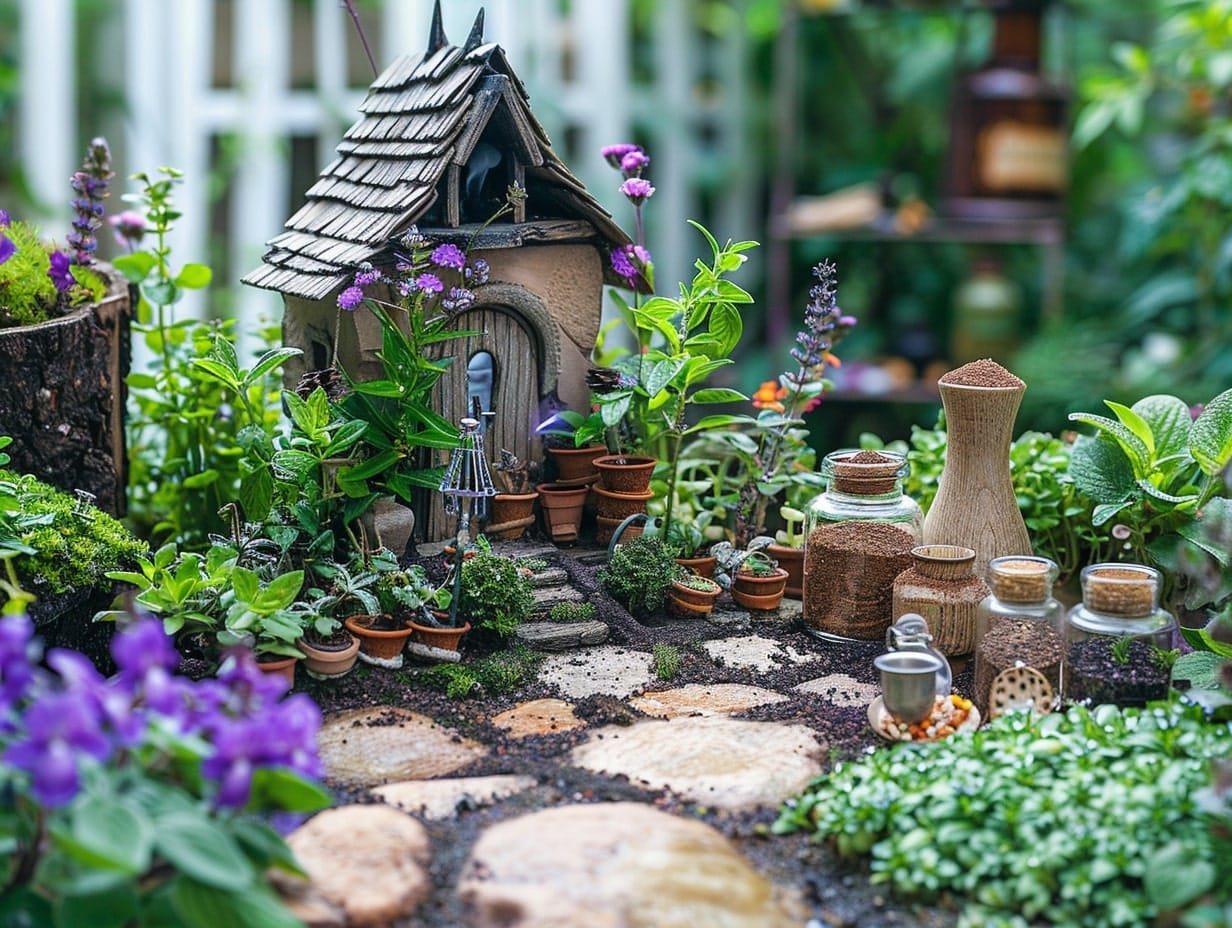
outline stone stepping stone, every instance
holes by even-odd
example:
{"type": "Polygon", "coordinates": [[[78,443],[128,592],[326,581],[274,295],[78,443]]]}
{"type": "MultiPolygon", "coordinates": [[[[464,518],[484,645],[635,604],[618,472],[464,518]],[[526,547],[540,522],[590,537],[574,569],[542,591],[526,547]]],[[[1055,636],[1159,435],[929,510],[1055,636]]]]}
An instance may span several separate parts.
{"type": "Polygon", "coordinates": [[[420,822],[400,811],[381,805],[346,805],[320,812],[288,837],[287,843],[308,875],[308,881],[280,871],[270,871],[272,880],[293,913],[309,926],[373,926],[400,923],[414,912],[430,894],[431,882],[427,867],[430,858],[428,833],[420,822]]]}
{"type": "Polygon", "coordinates": [[[606,695],[625,697],[645,687],[653,677],[652,659],[648,653],[607,645],[551,656],[544,660],[539,671],[539,681],[555,687],[564,698],[578,699],[594,695],[606,695]]]}
{"type": "Polygon", "coordinates": [[[566,623],[546,621],[542,622],[525,622],[518,625],[515,636],[533,649],[548,651],[562,651],[580,647],[598,645],[606,641],[609,633],[609,625],[593,619],[592,621],[566,623]]]}
{"type": "Polygon", "coordinates": [[[552,586],[533,590],[534,607],[536,611],[545,612],[555,605],[562,602],[583,602],[586,598],[585,594],[569,586],[552,586]]]}
{"type": "Polygon", "coordinates": [[[757,706],[786,701],[788,697],[764,688],[732,683],[690,684],[670,690],[647,693],[629,700],[630,705],[647,715],[662,717],[729,715],[757,706]]]}
{"type": "Polygon", "coordinates": [[[535,589],[546,588],[556,588],[568,585],[568,574],[563,568],[555,567],[549,567],[533,573],[531,577],[532,585],[535,589]]]}
{"type": "Polygon", "coordinates": [[[797,664],[815,660],[815,655],[801,654],[789,645],[785,646],[776,640],[756,635],[711,640],[701,644],[710,657],[729,667],[751,669],[762,673],[781,668],[785,664],[797,664]]]}
{"type": "Polygon", "coordinates": [[[653,926],[657,928],[797,928],[808,918],[796,891],[773,886],[747,862],[715,828],[695,820],[679,818],[638,803],[595,803],[550,809],[493,825],[477,841],[458,881],[459,895],[470,913],[468,928],[536,928],[653,926]]]}
{"type": "Polygon", "coordinates": [[[841,707],[850,707],[869,706],[880,693],[880,687],[874,684],[862,682],[848,675],[839,673],[812,679],[799,684],[793,690],[798,693],[819,695],[831,704],[841,707]]]}
{"type": "Polygon", "coordinates": [[[437,724],[428,716],[397,707],[379,707],[352,710],[327,717],[318,733],[318,744],[328,780],[349,787],[364,787],[411,779],[428,779],[445,776],[486,754],[485,749],[479,744],[437,724]]]}
{"type": "Polygon", "coordinates": [[[572,763],[590,770],[613,776],[623,775],[633,782],[654,790],[666,789],[695,802],[727,809],[738,809],[777,804],[802,790],[820,771],[825,747],[811,729],[797,724],[738,720],[720,716],[641,721],[629,726],[607,726],[591,731],[587,740],[572,751],[572,763]]]}
{"type": "Polygon", "coordinates": [[[533,787],[537,783],[533,777],[514,775],[495,775],[491,776],[401,782],[374,788],[372,792],[382,800],[406,812],[420,814],[431,820],[447,819],[455,815],[460,804],[468,804],[474,807],[488,804],[533,787]]]}
{"type": "Polygon", "coordinates": [[[490,720],[492,725],[507,731],[512,738],[521,739],[526,737],[574,730],[585,727],[585,723],[576,717],[572,704],[561,699],[547,698],[520,704],[495,716],[490,720]]]}

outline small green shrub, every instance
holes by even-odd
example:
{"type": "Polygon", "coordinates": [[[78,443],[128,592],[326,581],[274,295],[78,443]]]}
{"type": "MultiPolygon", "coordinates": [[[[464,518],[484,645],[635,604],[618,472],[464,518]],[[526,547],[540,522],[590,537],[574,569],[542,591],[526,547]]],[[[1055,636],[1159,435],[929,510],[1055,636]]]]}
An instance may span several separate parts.
{"type": "Polygon", "coordinates": [[[34,554],[19,554],[14,562],[18,575],[36,594],[43,590],[58,593],[95,586],[104,581],[106,572],[122,567],[131,567],[149,548],[112,516],[29,475],[21,476],[0,469],[0,493],[16,510],[14,517],[20,520],[20,541],[34,550],[34,554]]]}
{"type": "Polygon", "coordinates": [[[653,660],[657,678],[664,681],[672,680],[679,672],[682,661],[681,655],[678,648],[665,644],[655,644],[653,650],[653,660]]]}
{"type": "Polygon", "coordinates": [[[641,535],[617,547],[604,567],[599,571],[599,579],[603,588],[634,615],[650,615],[662,609],[676,571],[672,553],[659,536],[641,535]]]}
{"type": "Polygon", "coordinates": [[[966,902],[959,926],[1024,926],[1043,923],[1088,928],[1179,923],[1163,915],[1192,906],[1211,894],[1224,904],[1232,897],[1232,882],[1218,861],[1224,853],[1201,794],[1210,786],[1211,760],[1232,756],[1232,729],[1207,722],[1200,708],[1172,702],[1141,710],[1077,706],[1036,719],[1017,712],[999,717],[977,732],[939,742],[883,749],[850,763],[841,762],[782,809],[775,832],[814,831],[848,855],[871,855],[872,880],[913,896],[955,893],[966,902]]]}
{"type": "Polygon", "coordinates": [[[451,699],[465,698],[475,692],[478,685],[484,695],[492,696],[507,693],[533,681],[542,657],[520,643],[507,650],[499,652],[469,664],[442,663],[425,670],[412,679],[419,684],[443,692],[451,699]]]}
{"type": "Polygon", "coordinates": [[[463,615],[476,628],[492,632],[502,638],[511,637],[519,624],[534,608],[533,590],[529,579],[514,561],[489,551],[481,551],[462,564],[462,592],[460,606],[463,615]]]}
{"type": "Polygon", "coordinates": [[[585,602],[560,602],[551,607],[548,617],[550,621],[560,623],[574,623],[592,621],[596,614],[596,609],[593,604],[585,602]]]}

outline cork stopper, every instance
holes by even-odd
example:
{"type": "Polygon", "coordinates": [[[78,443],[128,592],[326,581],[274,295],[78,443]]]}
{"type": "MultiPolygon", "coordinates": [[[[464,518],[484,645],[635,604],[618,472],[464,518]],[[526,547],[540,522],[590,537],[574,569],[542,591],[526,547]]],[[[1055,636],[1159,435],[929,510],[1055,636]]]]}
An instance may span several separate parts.
{"type": "Polygon", "coordinates": [[[906,475],[906,466],[902,455],[870,450],[862,450],[855,452],[837,452],[827,456],[825,463],[831,482],[831,488],[836,492],[862,496],[878,496],[892,492],[900,479],[906,475]]]}
{"type": "Polygon", "coordinates": [[[1156,610],[1159,573],[1155,569],[1141,565],[1123,564],[1100,564],[1086,567],[1082,573],[1083,600],[1087,608],[1095,612],[1124,617],[1139,617],[1149,615],[1156,610]]]}
{"type": "Polygon", "coordinates": [[[1002,602],[1023,604],[1042,602],[1048,598],[1057,572],[1056,564],[1051,559],[1035,557],[1006,556],[993,559],[989,564],[989,585],[994,596],[1002,602]]]}

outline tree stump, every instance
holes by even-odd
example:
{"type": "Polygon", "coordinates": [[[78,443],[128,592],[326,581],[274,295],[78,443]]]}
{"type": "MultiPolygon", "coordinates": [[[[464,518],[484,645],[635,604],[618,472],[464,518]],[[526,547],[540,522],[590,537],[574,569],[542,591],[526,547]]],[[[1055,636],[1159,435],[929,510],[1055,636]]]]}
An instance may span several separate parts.
{"type": "Polygon", "coordinates": [[[10,435],[14,441],[6,450],[12,459],[11,470],[31,474],[65,491],[83,490],[93,495],[97,506],[117,517],[126,511],[125,381],[130,363],[132,302],[126,281],[104,264],[97,269],[111,281],[103,301],[79,308],[67,316],[34,325],[0,329],[0,414],[0,434],[10,435]]]}

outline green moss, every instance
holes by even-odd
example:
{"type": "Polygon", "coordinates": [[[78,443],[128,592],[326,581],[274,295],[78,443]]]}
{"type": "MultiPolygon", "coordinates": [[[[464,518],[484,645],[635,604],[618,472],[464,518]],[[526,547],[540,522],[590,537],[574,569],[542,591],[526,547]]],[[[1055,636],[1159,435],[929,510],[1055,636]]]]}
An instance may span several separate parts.
{"type": "Polygon", "coordinates": [[[476,692],[489,696],[507,693],[533,681],[543,657],[520,643],[507,650],[496,653],[470,664],[439,663],[414,677],[417,684],[446,693],[451,698],[464,698],[476,692]]]}
{"type": "Polygon", "coordinates": [[[681,654],[676,647],[665,644],[655,644],[653,648],[653,660],[657,678],[663,681],[671,680],[678,674],[681,666],[681,654]]]}
{"type": "Polygon", "coordinates": [[[49,275],[51,246],[41,241],[37,229],[28,223],[17,221],[6,228],[5,233],[16,247],[15,253],[0,266],[0,326],[17,326],[38,323],[60,315],[69,308],[100,300],[106,292],[107,283],[101,275],[87,268],[74,267],[70,270],[78,285],[69,288],[68,294],[60,295],[49,275]]]}
{"type": "Polygon", "coordinates": [[[106,572],[133,565],[138,555],[146,553],[149,547],[129,532],[120,522],[106,513],[28,475],[19,476],[0,469],[0,484],[6,485],[18,502],[24,525],[19,539],[36,550],[34,555],[18,555],[15,565],[19,578],[34,591],[44,588],[56,593],[98,585],[105,580],[106,572]]]}
{"type": "Polygon", "coordinates": [[[574,623],[591,621],[595,618],[596,609],[593,604],[585,602],[562,602],[554,605],[549,611],[548,617],[550,621],[558,623],[574,623]]]}

